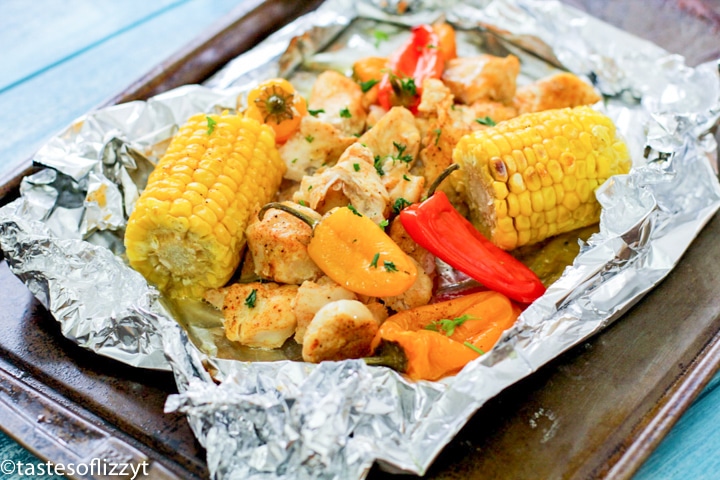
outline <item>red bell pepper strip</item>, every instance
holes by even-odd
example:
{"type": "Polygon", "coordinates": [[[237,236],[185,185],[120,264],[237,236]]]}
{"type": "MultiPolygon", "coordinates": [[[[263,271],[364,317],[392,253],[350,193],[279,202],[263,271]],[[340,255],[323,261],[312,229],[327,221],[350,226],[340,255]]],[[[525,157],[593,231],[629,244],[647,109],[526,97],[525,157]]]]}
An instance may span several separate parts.
{"type": "Polygon", "coordinates": [[[487,287],[521,303],[530,303],[540,297],[546,290],[537,276],[527,267],[518,260],[492,243],[483,235],[466,219],[455,210],[444,192],[438,191],[421,203],[411,205],[400,212],[400,221],[407,232],[414,241],[451,266],[480,282],[487,287]]]}
{"type": "Polygon", "coordinates": [[[444,64],[444,59],[439,48],[440,38],[430,25],[420,25],[412,28],[411,36],[405,44],[390,56],[388,63],[389,72],[384,73],[379,85],[378,98],[379,104],[386,109],[390,109],[393,105],[402,105],[414,112],[419,103],[424,81],[429,78],[440,78],[443,72],[444,64]]]}

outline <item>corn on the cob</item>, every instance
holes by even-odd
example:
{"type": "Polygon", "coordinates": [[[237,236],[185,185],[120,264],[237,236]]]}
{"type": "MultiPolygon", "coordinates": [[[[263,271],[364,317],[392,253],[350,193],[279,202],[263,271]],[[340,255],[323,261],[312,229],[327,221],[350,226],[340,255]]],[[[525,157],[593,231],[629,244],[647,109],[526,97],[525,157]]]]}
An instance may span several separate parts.
{"type": "Polygon", "coordinates": [[[206,289],[220,287],[227,282],[239,264],[241,250],[245,242],[244,233],[250,217],[260,206],[270,201],[278,189],[285,167],[275,146],[274,134],[270,128],[252,119],[229,114],[211,115],[197,114],[182,126],[153,172],[129,219],[125,235],[126,253],[131,266],[171,297],[201,298],[206,289]]]}
{"type": "Polygon", "coordinates": [[[537,242],[554,235],[592,224],[599,220],[600,208],[593,191],[610,176],[628,172],[632,163],[625,143],[616,136],[616,129],[610,118],[588,107],[584,106],[525,114],[492,127],[463,137],[458,143],[453,153],[453,160],[461,166],[461,171],[454,175],[454,185],[467,200],[474,225],[496,244],[506,250],[537,242]]]}

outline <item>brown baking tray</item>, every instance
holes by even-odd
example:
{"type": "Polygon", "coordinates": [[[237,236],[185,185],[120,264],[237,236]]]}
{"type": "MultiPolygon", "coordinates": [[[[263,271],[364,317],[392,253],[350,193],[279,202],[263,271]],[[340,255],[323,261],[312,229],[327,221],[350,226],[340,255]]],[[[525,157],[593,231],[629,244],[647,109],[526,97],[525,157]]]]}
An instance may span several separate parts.
{"type": "MultiPolygon", "coordinates": [[[[706,260],[720,257],[720,216],[714,216],[670,275],[619,321],[495,397],[479,410],[438,458],[426,476],[433,479],[474,478],[515,479],[590,478],[629,478],[707,383],[720,365],[720,304],[714,300],[720,285],[720,265],[706,260]]],[[[4,261],[0,263],[0,405],[0,428],[45,460],[63,463],[81,462],[101,455],[136,462],[149,461],[152,478],[202,478],[208,476],[204,453],[182,416],[162,413],[166,396],[176,391],[172,374],[135,369],[96,355],[63,338],[58,325],[17,278],[10,273],[4,261]]],[[[200,82],[233,57],[319,2],[270,1],[252,10],[241,10],[109,101],[113,103],[147,97],[182,84],[200,82]]],[[[647,2],[568,0],[570,4],[685,57],[691,65],[720,57],[720,6],[700,1],[651,0],[647,2]]],[[[11,198],[23,174],[32,170],[29,163],[12,176],[0,180],[0,197],[11,198]]],[[[374,468],[369,478],[396,478],[374,468]]]]}

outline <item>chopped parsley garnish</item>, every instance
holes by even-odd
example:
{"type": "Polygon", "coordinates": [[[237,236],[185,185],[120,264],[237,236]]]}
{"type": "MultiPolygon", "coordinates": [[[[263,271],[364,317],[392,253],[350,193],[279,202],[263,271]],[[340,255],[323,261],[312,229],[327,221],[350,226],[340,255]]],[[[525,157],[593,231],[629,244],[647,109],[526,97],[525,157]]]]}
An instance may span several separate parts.
{"type": "Polygon", "coordinates": [[[481,118],[477,118],[475,121],[480,124],[488,126],[494,126],[497,124],[488,116],[486,116],[481,118]]]}
{"type": "Polygon", "coordinates": [[[402,178],[406,181],[410,181],[410,178],[405,174],[404,173],[402,178]]]}
{"type": "Polygon", "coordinates": [[[435,320],[423,328],[429,330],[440,332],[441,330],[448,336],[452,336],[456,328],[460,326],[467,321],[474,318],[470,315],[465,315],[452,319],[445,319],[435,320]]]}
{"type": "Polygon", "coordinates": [[[385,268],[386,271],[391,272],[396,272],[398,271],[396,266],[395,266],[393,262],[389,261],[384,261],[383,264],[385,268]]]}
{"type": "Polygon", "coordinates": [[[374,79],[370,79],[370,80],[364,82],[360,82],[360,86],[363,93],[365,93],[368,91],[380,81],[374,79]]]}
{"type": "Polygon", "coordinates": [[[376,268],[377,268],[377,264],[379,259],[379,253],[375,253],[371,262],[370,261],[370,266],[376,268]]]}
{"type": "Polygon", "coordinates": [[[398,151],[398,153],[396,157],[395,156],[396,159],[404,162],[407,163],[411,162],[414,158],[412,156],[408,154],[404,155],[405,150],[407,149],[407,145],[396,143],[398,142],[393,141],[393,144],[398,151]]]}
{"type": "Polygon", "coordinates": [[[434,141],[434,145],[437,146],[440,138],[441,132],[442,132],[440,128],[438,128],[432,131],[436,134],[436,136],[434,141]]]}
{"type": "Polygon", "coordinates": [[[390,40],[389,39],[389,35],[385,32],[378,30],[374,30],[372,33],[375,40],[374,43],[375,48],[378,48],[381,42],[390,40]]]}
{"type": "Polygon", "coordinates": [[[389,225],[389,221],[386,219],[385,219],[381,221],[379,225],[381,229],[382,228],[383,229],[389,225]]]}
{"type": "Polygon", "coordinates": [[[303,200],[301,199],[297,202],[302,206],[307,206],[306,202],[303,200]]]}
{"type": "Polygon", "coordinates": [[[348,108],[349,107],[342,108],[339,112],[340,117],[345,118],[351,118],[352,116],[348,108]]]}
{"type": "Polygon", "coordinates": [[[209,116],[206,116],[208,128],[207,126],[207,135],[211,135],[213,132],[217,123],[214,119],[209,116]]]}
{"type": "Polygon", "coordinates": [[[320,109],[314,110],[308,109],[308,113],[314,117],[316,117],[321,113],[325,113],[325,111],[324,109],[320,109]]]}
{"type": "Polygon", "coordinates": [[[312,190],[313,186],[314,185],[309,185],[311,186],[308,186],[307,190],[309,191],[312,190]]]}
{"type": "Polygon", "coordinates": [[[354,163],[353,166],[354,171],[356,172],[360,171],[360,164],[358,163],[354,163]]]}
{"type": "Polygon", "coordinates": [[[374,167],[376,170],[379,176],[384,176],[385,174],[384,169],[383,171],[382,161],[381,157],[379,155],[375,155],[374,160],[374,167]]]}
{"type": "Polygon", "coordinates": [[[256,304],[257,296],[257,291],[256,289],[252,289],[252,290],[245,300],[244,303],[248,308],[254,308],[256,304]]]}
{"type": "Polygon", "coordinates": [[[314,137],[311,135],[307,135],[305,138],[305,139],[308,143],[312,143],[314,141],[314,137]]]}
{"type": "Polygon", "coordinates": [[[291,162],[293,164],[295,164],[298,160],[298,158],[294,158],[291,162]]]}
{"type": "Polygon", "coordinates": [[[474,351],[480,355],[483,355],[485,352],[481,349],[477,347],[469,342],[468,343],[467,341],[462,344],[474,351]]]}
{"type": "Polygon", "coordinates": [[[362,215],[352,204],[348,204],[347,208],[355,215],[358,216],[362,216],[362,215]]]}
{"type": "Polygon", "coordinates": [[[417,88],[415,82],[413,78],[404,78],[399,80],[400,84],[400,88],[404,91],[413,96],[417,95],[417,88]]]}
{"type": "Polygon", "coordinates": [[[401,210],[411,205],[411,202],[401,197],[400,197],[395,200],[395,201],[393,205],[393,211],[397,214],[399,214],[401,210]]]}

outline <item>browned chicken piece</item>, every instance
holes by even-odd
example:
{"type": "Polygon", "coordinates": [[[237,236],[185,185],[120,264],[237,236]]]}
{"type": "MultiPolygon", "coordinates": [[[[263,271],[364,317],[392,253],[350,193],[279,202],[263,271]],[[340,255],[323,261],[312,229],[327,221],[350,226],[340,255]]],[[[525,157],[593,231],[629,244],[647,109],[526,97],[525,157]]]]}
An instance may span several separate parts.
{"type": "Polygon", "coordinates": [[[356,300],[357,296],[352,292],[335,283],[330,277],[323,276],[315,282],[311,281],[307,281],[302,283],[293,302],[293,307],[297,322],[297,325],[294,337],[297,343],[302,344],[308,326],[317,312],[324,306],[329,303],[334,301],[343,299],[348,300],[356,300]]]}
{"type": "Polygon", "coordinates": [[[436,272],[435,256],[413,240],[406,231],[398,217],[396,217],[391,223],[388,230],[388,234],[393,241],[409,256],[415,260],[421,268],[427,275],[434,276],[436,272]]]}
{"type": "Polygon", "coordinates": [[[280,155],[287,167],[284,178],[300,182],[305,175],[311,175],[318,169],[324,166],[333,165],[349,145],[357,141],[356,137],[346,135],[332,125],[307,114],[301,121],[299,130],[278,148],[280,155]]]}
{"type": "Polygon", "coordinates": [[[367,112],[364,106],[363,94],[360,86],[353,80],[337,72],[329,70],[320,74],[314,83],[308,103],[308,109],[317,112],[317,118],[336,127],[342,133],[349,136],[362,133],[365,127],[367,112]]]}
{"type": "Polygon", "coordinates": [[[594,104],[601,99],[593,87],[574,74],[563,72],[544,78],[525,86],[518,88],[515,96],[514,103],[519,113],[535,112],[552,109],[594,104]]]}
{"type": "Polygon", "coordinates": [[[480,100],[491,100],[508,104],[512,102],[516,89],[516,81],[520,68],[519,58],[511,54],[504,58],[486,54],[472,57],[459,57],[446,62],[442,78],[443,82],[449,87],[456,99],[468,105],[480,100]]]}
{"type": "Polygon", "coordinates": [[[246,284],[235,284],[220,289],[208,290],[204,299],[217,308],[219,304],[224,316],[224,328],[226,337],[230,340],[252,347],[270,349],[279,348],[294,333],[296,326],[296,320],[292,305],[298,289],[297,285],[280,285],[272,283],[262,283],[257,282],[246,284]]]}
{"type": "Polygon", "coordinates": [[[381,299],[388,308],[396,311],[400,311],[428,304],[432,296],[433,290],[433,281],[430,275],[426,273],[421,265],[415,259],[411,259],[416,265],[418,273],[415,281],[409,289],[400,295],[389,297],[382,297],[381,299]]]}
{"type": "Polygon", "coordinates": [[[379,121],[388,111],[382,107],[378,105],[370,105],[368,112],[368,115],[366,121],[366,126],[370,129],[376,125],[379,121]]]}
{"type": "Polygon", "coordinates": [[[389,317],[389,314],[386,306],[378,301],[374,297],[368,301],[367,300],[362,302],[371,312],[380,325],[389,317]]]}
{"type": "Polygon", "coordinates": [[[351,204],[362,214],[379,224],[386,218],[390,211],[389,195],[381,180],[379,175],[374,166],[374,159],[371,151],[359,143],[355,143],[345,151],[335,166],[322,170],[311,176],[304,177],[298,190],[292,199],[298,203],[304,202],[308,206],[323,215],[334,208],[351,204]]]}
{"type": "MultiPolygon", "coordinates": [[[[466,108],[470,113],[473,118],[472,120],[489,118],[496,124],[503,121],[516,117],[518,112],[514,105],[506,105],[500,102],[492,101],[482,100],[474,103],[466,108]]],[[[476,125],[479,122],[475,121],[476,125]]]]}
{"type": "Polygon", "coordinates": [[[371,343],[380,325],[372,313],[362,302],[354,300],[337,300],[322,307],[315,315],[307,329],[304,339],[302,351],[303,360],[314,363],[364,357],[371,354],[371,343]]]}
{"type": "MultiPolygon", "coordinates": [[[[324,274],[307,254],[307,248],[312,236],[312,228],[301,220],[286,212],[275,209],[269,209],[261,220],[254,216],[246,230],[246,234],[248,249],[252,257],[255,272],[260,278],[280,283],[294,284],[298,285],[307,280],[314,280],[319,278],[324,274]]],[[[290,202],[282,202],[311,217],[318,220],[322,217],[312,209],[290,202]]]]}
{"type": "Polygon", "coordinates": [[[393,107],[382,117],[374,127],[363,134],[358,141],[370,149],[373,154],[382,158],[389,157],[395,157],[399,154],[398,145],[401,145],[402,154],[414,160],[419,150],[420,142],[420,133],[415,124],[415,118],[409,110],[403,107],[393,107]]]}
{"type": "Polygon", "coordinates": [[[377,169],[382,182],[389,194],[391,204],[401,197],[412,203],[419,201],[422,194],[425,182],[423,177],[413,175],[410,171],[416,159],[420,145],[420,134],[415,122],[415,118],[411,112],[403,107],[392,107],[378,122],[375,126],[360,137],[359,142],[369,148],[374,157],[377,169]]]}

